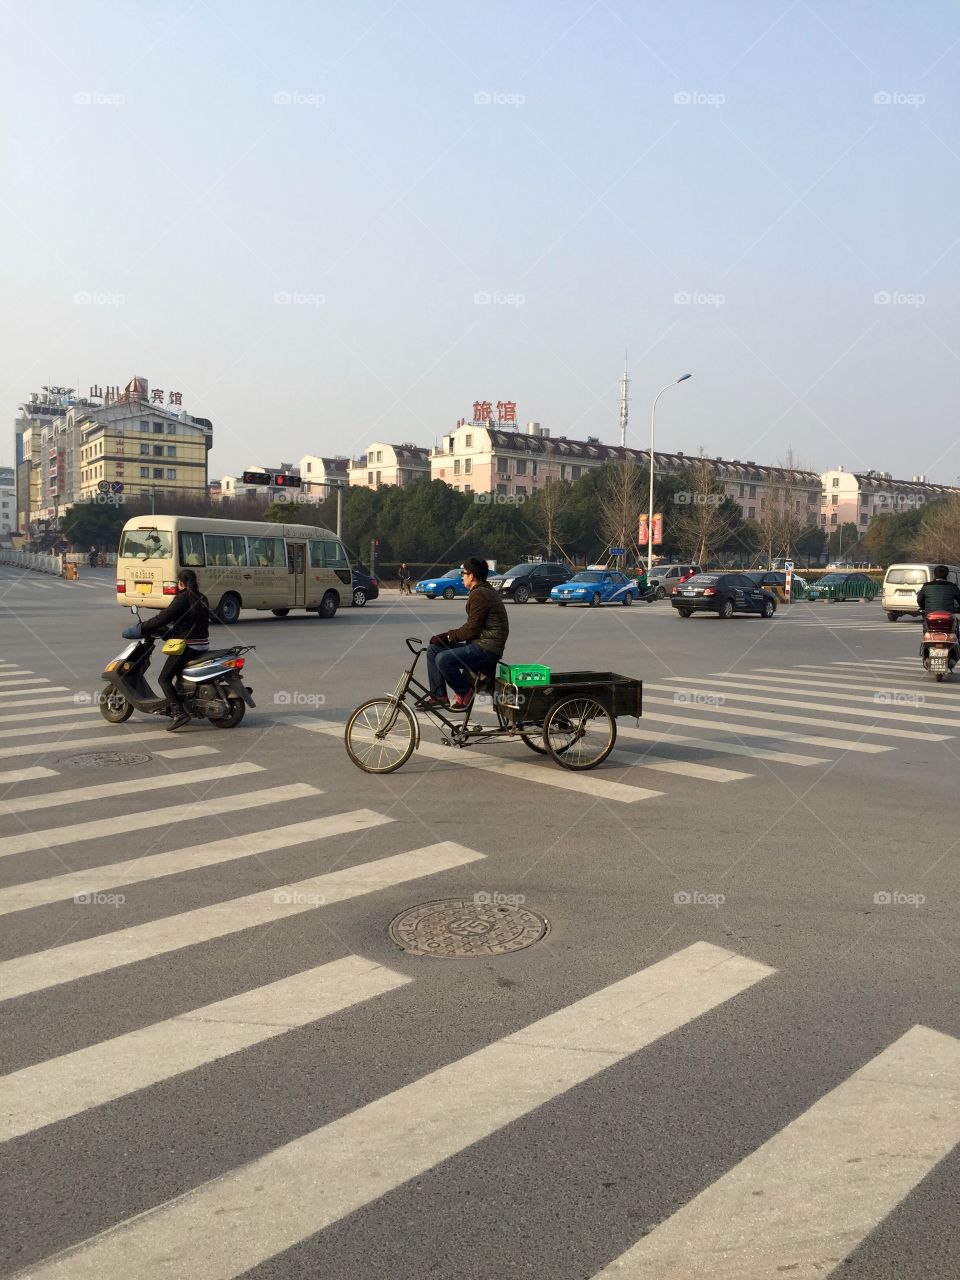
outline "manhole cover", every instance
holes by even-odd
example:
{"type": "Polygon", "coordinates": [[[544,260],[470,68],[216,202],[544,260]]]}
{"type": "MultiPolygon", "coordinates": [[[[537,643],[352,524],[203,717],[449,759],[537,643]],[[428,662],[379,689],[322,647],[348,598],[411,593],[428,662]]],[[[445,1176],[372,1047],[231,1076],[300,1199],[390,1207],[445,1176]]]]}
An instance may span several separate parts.
{"type": "Polygon", "coordinates": [[[487,957],[526,948],[542,939],[550,928],[546,918],[524,907],[469,899],[458,899],[426,903],[401,913],[389,924],[389,936],[400,948],[416,954],[450,957],[487,957]]]}
{"type": "Polygon", "coordinates": [[[147,752],[138,752],[134,753],[113,751],[99,751],[65,757],[59,763],[70,767],[97,769],[141,765],[149,762],[153,757],[147,752]]]}

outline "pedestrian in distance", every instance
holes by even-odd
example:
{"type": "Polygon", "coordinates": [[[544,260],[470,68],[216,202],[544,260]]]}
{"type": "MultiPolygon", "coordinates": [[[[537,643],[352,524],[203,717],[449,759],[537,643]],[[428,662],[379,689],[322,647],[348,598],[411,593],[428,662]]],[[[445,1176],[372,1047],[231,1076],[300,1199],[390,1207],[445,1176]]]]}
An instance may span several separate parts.
{"type": "Polygon", "coordinates": [[[399,589],[400,594],[412,594],[410,585],[411,575],[409,569],[404,561],[400,566],[398,571],[399,589]]]}
{"type": "Polygon", "coordinates": [[[90,568],[96,567],[98,555],[97,550],[95,546],[91,546],[88,555],[88,564],[90,568]]]}

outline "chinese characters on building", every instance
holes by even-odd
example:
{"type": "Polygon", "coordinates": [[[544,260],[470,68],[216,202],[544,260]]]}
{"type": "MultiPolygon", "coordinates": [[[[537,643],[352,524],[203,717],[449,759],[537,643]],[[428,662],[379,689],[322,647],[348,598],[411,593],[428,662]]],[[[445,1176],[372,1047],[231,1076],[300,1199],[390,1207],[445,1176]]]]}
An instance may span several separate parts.
{"type": "Polygon", "coordinates": [[[496,419],[493,416],[493,406],[491,402],[485,401],[478,401],[473,403],[473,422],[478,424],[490,422],[495,420],[504,423],[516,423],[516,403],[512,401],[498,401],[496,405],[496,419]]]}
{"type": "MultiPolygon", "coordinates": [[[[101,398],[105,406],[110,404],[137,403],[146,398],[146,388],[132,383],[126,387],[114,386],[101,387],[97,385],[91,386],[89,392],[90,398],[101,398]]],[[[150,403],[159,405],[182,406],[182,393],[178,391],[165,392],[161,389],[155,387],[150,393],[150,403]]]]}

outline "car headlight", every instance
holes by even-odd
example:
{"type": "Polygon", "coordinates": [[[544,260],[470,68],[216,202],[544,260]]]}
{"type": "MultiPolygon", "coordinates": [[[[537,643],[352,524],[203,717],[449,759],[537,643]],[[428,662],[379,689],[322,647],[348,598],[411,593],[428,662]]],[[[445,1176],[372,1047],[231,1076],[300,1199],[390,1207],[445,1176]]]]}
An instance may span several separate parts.
{"type": "Polygon", "coordinates": [[[507,578],[503,580],[502,586],[508,587],[513,584],[514,579],[512,578],[507,578]]]}

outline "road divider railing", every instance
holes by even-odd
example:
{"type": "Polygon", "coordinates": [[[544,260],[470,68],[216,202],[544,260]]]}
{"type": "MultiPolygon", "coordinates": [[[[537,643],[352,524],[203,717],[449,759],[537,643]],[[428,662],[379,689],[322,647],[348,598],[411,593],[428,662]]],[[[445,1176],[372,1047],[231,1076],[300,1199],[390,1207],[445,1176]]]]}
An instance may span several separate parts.
{"type": "Polygon", "coordinates": [[[76,565],[72,564],[68,565],[64,556],[57,554],[48,554],[20,551],[8,551],[0,550],[0,564],[54,575],[60,577],[68,576],[66,572],[67,566],[73,571],[71,577],[76,576],[76,565]]]}

